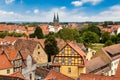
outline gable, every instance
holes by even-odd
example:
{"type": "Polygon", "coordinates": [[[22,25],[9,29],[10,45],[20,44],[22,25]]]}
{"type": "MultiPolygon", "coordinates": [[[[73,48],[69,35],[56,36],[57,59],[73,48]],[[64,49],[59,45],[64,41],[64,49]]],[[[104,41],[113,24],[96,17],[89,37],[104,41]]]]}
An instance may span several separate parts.
{"type": "Polygon", "coordinates": [[[55,56],[82,56],[78,54],[71,46],[67,45],[62,49],[61,49],[57,55],[55,56]]]}

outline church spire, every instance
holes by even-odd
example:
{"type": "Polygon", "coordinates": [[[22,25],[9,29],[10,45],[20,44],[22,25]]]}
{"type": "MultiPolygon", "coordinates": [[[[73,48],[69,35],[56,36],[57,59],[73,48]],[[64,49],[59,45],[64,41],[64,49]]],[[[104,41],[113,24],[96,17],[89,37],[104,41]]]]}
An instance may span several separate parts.
{"type": "Polygon", "coordinates": [[[53,23],[55,26],[58,25],[59,25],[59,16],[57,12],[57,17],[54,12],[53,23]]]}
{"type": "Polygon", "coordinates": [[[57,12],[57,19],[59,23],[59,16],[57,12]]]}
{"type": "Polygon", "coordinates": [[[54,17],[53,19],[55,22],[56,18],[55,14],[54,12],[54,17]]]}

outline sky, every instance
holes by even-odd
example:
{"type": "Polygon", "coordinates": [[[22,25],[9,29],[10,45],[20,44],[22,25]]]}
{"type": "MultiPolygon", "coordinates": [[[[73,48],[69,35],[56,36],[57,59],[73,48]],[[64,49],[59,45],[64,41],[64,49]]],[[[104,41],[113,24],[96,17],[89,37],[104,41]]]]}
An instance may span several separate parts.
{"type": "Polygon", "coordinates": [[[18,21],[35,22],[52,22],[53,20],[54,13],[57,14],[58,12],[59,16],[60,22],[80,22],[93,21],[97,22],[104,21],[120,21],[120,0],[0,0],[0,22],[11,22],[18,21]]]}

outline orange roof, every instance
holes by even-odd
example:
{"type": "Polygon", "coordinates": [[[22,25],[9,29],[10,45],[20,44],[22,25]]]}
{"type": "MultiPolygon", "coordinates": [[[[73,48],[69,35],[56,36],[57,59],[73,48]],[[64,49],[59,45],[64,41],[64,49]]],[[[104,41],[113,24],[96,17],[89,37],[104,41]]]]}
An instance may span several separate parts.
{"type": "Polygon", "coordinates": [[[17,30],[26,31],[25,27],[23,26],[19,26],[16,28],[17,30]]]}
{"type": "Polygon", "coordinates": [[[7,75],[0,75],[0,79],[9,80],[25,80],[27,79],[23,79],[15,76],[7,75]]]}
{"type": "Polygon", "coordinates": [[[22,78],[20,79],[26,80],[24,76],[18,71],[16,73],[15,71],[12,75],[11,73],[10,76],[17,77],[22,78]]]}
{"type": "Polygon", "coordinates": [[[15,25],[10,25],[4,24],[0,24],[0,31],[14,31],[15,27],[15,25]]]}
{"type": "Polygon", "coordinates": [[[73,24],[69,24],[69,27],[74,29],[78,28],[78,24],[74,23],[73,24]]]}
{"type": "Polygon", "coordinates": [[[17,40],[19,38],[8,36],[7,36],[3,39],[6,41],[10,41],[10,43],[11,43],[17,40]]]}
{"type": "Polygon", "coordinates": [[[34,27],[28,27],[27,29],[28,31],[32,31],[36,28],[34,27]]]}
{"type": "Polygon", "coordinates": [[[120,28],[120,25],[115,25],[111,28],[114,30],[118,30],[116,29],[120,28]]]}
{"type": "Polygon", "coordinates": [[[13,67],[11,63],[8,59],[6,55],[3,53],[4,54],[0,54],[0,69],[12,68],[13,67]]]}
{"type": "Polygon", "coordinates": [[[4,41],[2,40],[4,39],[0,38],[0,42],[4,41]]]}
{"type": "Polygon", "coordinates": [[[5,51],[10,61],[11,59],[11,61],[15,60],[18,53],[18,51],[14,49],[9,48],[6,50],[5,51]]]}
{"type": "Polygon", "coordinates": [[[41,25],[40,27],[42,30],[43,34],[48,34],[49,32],[48,25],[41,25]]]}
{"type": "Polygon", "coordinates": [[[94,74],[81,74],[78,80],[120,80],[120,78],[119,77],[109,76],[100,75],[94,74]]]}
{"type": "Polygon", "coordinates": [[[46,78],[43,80],[75,80],[61,73],[54,71],[56,70],[51,70],[48,74],[46,78]]]}

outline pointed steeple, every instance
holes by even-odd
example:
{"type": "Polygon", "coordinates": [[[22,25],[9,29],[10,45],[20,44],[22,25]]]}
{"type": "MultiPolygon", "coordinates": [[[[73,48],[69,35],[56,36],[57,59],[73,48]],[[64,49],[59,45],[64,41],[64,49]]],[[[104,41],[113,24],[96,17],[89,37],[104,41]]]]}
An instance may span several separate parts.
{"type": "Polygon", "coordinates": [[[57,12],[57,19],[59,22],[59,16],[57,12]]]}
{"type": "Polygon", "coordinates": [[[59,16],[57,12],[57,17],[54,12],[53,23],[55,26],[58,25],[59,25],[59,16]]]}
{"type": "Polygon", "coordinates": [[[53,20],[56,20],[56,17],[54,12],[54,16],[53,20]]]}

